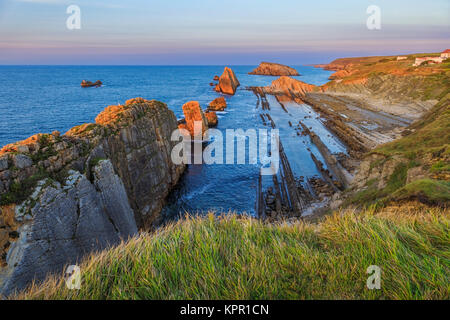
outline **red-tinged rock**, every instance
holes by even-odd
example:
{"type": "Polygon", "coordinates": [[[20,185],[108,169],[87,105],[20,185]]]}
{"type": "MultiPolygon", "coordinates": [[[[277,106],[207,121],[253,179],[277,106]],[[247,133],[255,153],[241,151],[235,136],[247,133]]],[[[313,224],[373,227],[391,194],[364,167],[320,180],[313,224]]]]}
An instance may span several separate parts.
{"type": "Polygon", "coordinates": [[[134,104],[144,103],[149,102],[149,101],[141,97],[137,97],[137,98],[130,99],[125,102],[125,105],[128,106],[134,104]]]}
{"type": "Polygon", "coordinates": [[[223,74],[220,76],[219,81],[215,89],[215,91],[230,95],[234,95],[236,91],[237,87],[241,86],[235,74],[231,68],[225,67],[223,74]]]}
{"type": "Polygon", "coordinates": [[[278,79],[273,81],[270,87],[265,87],[265,91],[270,94],[279,95],[285,95],[291,97],[292,95],[299,96],[303,96],[309,92],[320,90],[317,86],[305,83],[299,80],[294,79],[286,76],[283,76],[278,79]]]}
{"type": "Polygon", "coordinates": [[[256,68],[256,69],[249,73],[251,75],[257,75],[278,76],[298,76],[300,75],[297,70],[285,65],[275,63],[263,62],[256,68]]]}
{"type": "Polygon", "coordinates": [[[95,82],[88,81],[84,80],[82,80],[81,85],[81,87],[85,88],[92,87],[98,87],[102,86],[102,82],[99,80],[98,80],[95,82]]]}
{"type": "Polygon", "coordinates": [[[215,81],[219,81],[219,77],[220,76],[216,75],[213,80],[215,81]]]}
{"type": "Polygon", "coordinates": [[[217,126],[218,122],[218,118],[216,113],[213,111],[209,111],[205,113],[205,116],[207,120],[208,124],[209,127],[213,127],[217,126]]]}
{"type": "Polygon", "coordinates": [[[195,133],[194,130],[195,122],[201,122],[202,126],[202,133],[203,135],[208,128],[208,123],[206,118],[200,106],[199,102],[195,101],[190,101],[183,105],[182,107],[186,122],[185,127],[190,133],[193,138],[195,133]]]}
{"type": "Polygon", "coordinates": [[[224,97],[220,97],[215,99],[209,104],[208,109],[214,111],[222,111],[228,106],[224,97]]]}
{"type": "Polygon", "coordinates": [[[111,105],[106,108],[97,116],[95,120],[96,124],[103,125],[107,125],[111,123],[117,122],[121,118],[121,114],[127,109],[124,105],[111,105]]]}

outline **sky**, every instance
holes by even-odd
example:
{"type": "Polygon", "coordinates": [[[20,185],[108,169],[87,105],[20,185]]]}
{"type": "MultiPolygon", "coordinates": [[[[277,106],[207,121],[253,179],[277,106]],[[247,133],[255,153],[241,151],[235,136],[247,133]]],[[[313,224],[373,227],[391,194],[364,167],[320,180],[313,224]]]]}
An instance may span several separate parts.
{"type": "Polygon", "coordinates": [[[331,62],[334,58],[376,55],[389,55],[426,52],[439,52],[450,47],[450,0],[417,1],[413,0],[198,0],[0,0],[0,64],[7,65],[23,64],[100,65],[255,65],[262,61],[268,61],[297,65],[331,62]],[[69,30],[65,24],[70,15],[66,11],[69,5],[77,5],[81,12],[81,29],[69,30]],[[366,10],[371,4],[380,7],[381,30],[369,30],[366,24],[369,15],[366,10]]]}

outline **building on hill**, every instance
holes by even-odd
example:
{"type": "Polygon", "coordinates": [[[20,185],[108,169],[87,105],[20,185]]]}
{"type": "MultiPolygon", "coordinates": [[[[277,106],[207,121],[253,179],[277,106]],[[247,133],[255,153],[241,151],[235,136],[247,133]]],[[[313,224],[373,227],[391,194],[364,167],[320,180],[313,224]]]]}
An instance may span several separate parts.
{"type": "Polygon", "coordinates": [[[408,59],[407,58],[406,56],[398,56],[397,59],[397,61],[404,60],[408,59]]]}
{"type": "Polygon", "coordinates": [[[441,57],[420,57],[415,59],[415,64],[414,62],[413,66],[419,66],[424,62],[428,61],[430,63],[435,63],[439,64],[443,62],[444,59],[441,57]]]}
{"type": "Polygon", "coordinates": [[[447,49],[441,53],[441,58],[446,59],[450,58],[450,49],[447,49]]]}

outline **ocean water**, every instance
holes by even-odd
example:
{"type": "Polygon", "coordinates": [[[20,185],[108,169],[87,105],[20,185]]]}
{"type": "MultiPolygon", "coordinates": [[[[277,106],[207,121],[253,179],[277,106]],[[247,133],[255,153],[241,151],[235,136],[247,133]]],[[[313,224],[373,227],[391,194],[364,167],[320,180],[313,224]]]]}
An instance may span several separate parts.
{"type": "MultiPolygon", "coordinates": [[[[167,104],[179,119],[183,116],[181,106],[188,101],[197,100],[205,109],[208,103],[219,96],[209,84],[214,76],[222,74],[224,66],[7,66],[0,66],[0,146],[26,138],[36,133],[45,133],[57,130],[63,133],[74,126],[94,121],[96,115],[109,105],[123,103],[128,99],[136,97],[159,100],[167,104]],[[80,88],[80,82],[84,79],[92,81],[101,80],[105,86],[98,88],[80,88]]],[[[170,195],[164,214],[171,217],[188,212],[193,213],[214,210],[218,212],[227,211],[245,212],[253,215],[255,211],[256,187],[259,171],[258,165],[225,165],[202,165],[190,166],[177,187],[170,195]]],[[[296,176],[310,177],[318,174],[309,154],[308,147],[320,160],[320,155],[307,137],[299,137],[288,122],[297,123],[300,119],[320,134],[333,152],[346,151],[339,141],[328,132],[312,109],[305,105],[286,104],[287,114],[273,97],[268,97],[271,108],[271,115],[280,131],[281,139],[294,172],[296,176]]],[[[256,96],[251,92],[244,89],[248,86],[262,86],[270,84],[277,77],[247,75],[256,66],[232,66],[242,86],[233,97],[226,96],[228,107],[225,112],[218,113],[219,121],[218,130],[235,129],[264,128],[259,115],[260,110],[256,108],[256,96]]],[[[301,76],[297,78],[305,82],[320,85],[326,82],[331,72],[307,66],[297,66],[301,76]]]]}

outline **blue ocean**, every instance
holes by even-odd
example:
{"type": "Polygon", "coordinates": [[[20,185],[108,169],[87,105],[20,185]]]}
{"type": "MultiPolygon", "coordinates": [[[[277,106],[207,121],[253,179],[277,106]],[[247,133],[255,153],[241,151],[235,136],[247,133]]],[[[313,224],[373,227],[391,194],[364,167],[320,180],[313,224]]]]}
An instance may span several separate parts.
{"type": "MultiPolygon", "coordinates": [[[[222,73],[225,66],[0,66],[0,121],[0,146],[24,139],[36,133],[47,133],[57,130],[63,133],[74,126],[94,121],[96,115],[109,105],[120,104],[131,98],[140,97],[159,100],[167,104],[178,118],[182,118],[182,104],[195,99],[206,109],[208,103],[219,96],[210,85],[214,76],[222,73]],[[92,81],[101,80],[104,85],[99,88],[81,88],[80,84],[83,79],[92,81]]],[[[164,213],[168,216],[175,216],[186,212],[199,213],[211,210],[218,212],[236,211],[242,213],[254,214],[259,167],[255,165],[212,165],[190,166],[179,184],[169,197],[164,213]]],[[[320,159],[320,154],[310,142],[308,137],[299,137],[289,123],[296,123],[300,119],[323,137],[324,141],[333,152],[342,152],[346,149],[334,136],[329,133],[313,110],[308,105],[286,104],[287,112],[283,110],[275,98],[268,96],[272,117],[277,124],[284,147],[294,173],[298,177],[310,177],[319,174],[309,154],[308,148],[320,159]]],[[[218,130],[234,129],[265,128],[262,123],[256,105],[257,97],[245,87],[269,85],[277,77],[247,75],[257,66],[232,66],[241,84],[235,96],[226,96],[228,106],[225,112],[218,113],[219,121],[218,130]]],[[[295,77],[305,82],[318,85],[326,83],[331,72],[308,66],[296,66],[301,76],[295,77]]]]}

